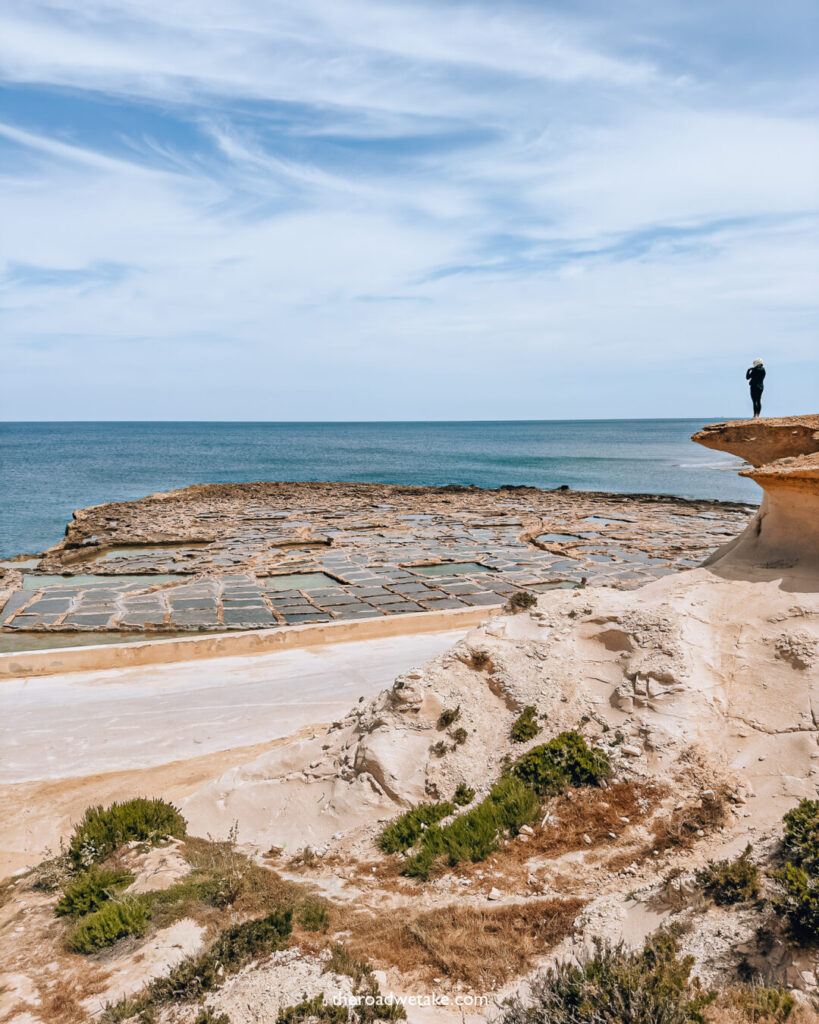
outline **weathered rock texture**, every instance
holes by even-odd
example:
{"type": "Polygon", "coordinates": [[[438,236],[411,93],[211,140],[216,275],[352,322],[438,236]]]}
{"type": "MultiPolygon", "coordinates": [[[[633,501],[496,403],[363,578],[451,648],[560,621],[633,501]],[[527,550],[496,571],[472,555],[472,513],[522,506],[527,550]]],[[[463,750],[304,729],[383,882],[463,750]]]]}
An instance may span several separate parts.
{"type": "Polygon", "coordinates": [[[752,467],[741,472],[763,487],[764,497],[758,513],[740,536],[717,550],[704,564],[726,571],[756,569],[782,573],[789,579],[814,574],[819,565],[819,415],[728,422],[709,425],[693,435],[693,440],[707,447],[732,453],[745,459],[752,467]]]}

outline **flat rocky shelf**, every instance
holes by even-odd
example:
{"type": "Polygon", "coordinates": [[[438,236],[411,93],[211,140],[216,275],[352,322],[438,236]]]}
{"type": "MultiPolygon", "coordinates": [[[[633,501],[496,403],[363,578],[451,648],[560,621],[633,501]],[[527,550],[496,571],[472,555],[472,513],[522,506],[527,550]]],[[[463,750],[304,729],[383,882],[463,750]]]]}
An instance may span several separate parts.
{"type": "Polygon", "coordinates": [[[755,510],[745,505],[646,495],[624,495],[527,488],[417,488],[371,484],[297,483],[256,483],[239,485],[202,485],[130,502],[101,505],[76,512],[63,541],[37,559],[10,560],[0,566],[0,623],[4,632],[121,631],[128,634],[234,630],[503,604],[518,590],[587,585],[635,587],[667,573],[698,565],[712,549],[740,533],[755,510]]]}

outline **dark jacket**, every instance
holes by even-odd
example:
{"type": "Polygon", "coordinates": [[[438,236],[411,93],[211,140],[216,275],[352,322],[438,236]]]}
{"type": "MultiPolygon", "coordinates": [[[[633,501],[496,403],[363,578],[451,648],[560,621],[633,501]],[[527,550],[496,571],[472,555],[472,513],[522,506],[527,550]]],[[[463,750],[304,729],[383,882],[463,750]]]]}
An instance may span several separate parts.
{"type": "Polygon", "coordinates": [[[746,378],[750,383],[751,390],[757,390],[761,392],[764,387],[764,380],[766,373],[764,366],[753,366],[746,371],[746,378]]]}

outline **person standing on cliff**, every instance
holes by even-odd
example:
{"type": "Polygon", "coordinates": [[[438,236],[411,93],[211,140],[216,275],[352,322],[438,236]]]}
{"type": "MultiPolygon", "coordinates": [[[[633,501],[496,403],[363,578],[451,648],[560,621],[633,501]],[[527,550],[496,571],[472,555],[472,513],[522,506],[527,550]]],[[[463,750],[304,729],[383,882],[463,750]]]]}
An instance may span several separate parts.
{"type": "Polygon", "coordinates": [[[758,418],[761,414],[761,402],[766,372],[761,359],[756,359],[753,364],[746,372],[746,378],[749,382],[751,397],[753,405],[753,417],[758,418]]]}

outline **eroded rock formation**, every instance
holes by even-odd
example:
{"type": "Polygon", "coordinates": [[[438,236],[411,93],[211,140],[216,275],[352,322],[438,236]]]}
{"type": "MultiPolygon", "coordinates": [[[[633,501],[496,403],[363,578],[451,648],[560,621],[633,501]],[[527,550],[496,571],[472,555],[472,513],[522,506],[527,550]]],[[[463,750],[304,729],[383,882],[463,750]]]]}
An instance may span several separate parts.
{"type": "Polygon", "coordinates": [[[819,414],[775,419],[762,419],[711,424],[694,434],[692,439],[708,448],[729,452],[742,458],[752,466],[740,474],[751,478],[763,488],[764,496],[758,513],[740,536],[717,550],[704,564],[725,571],[759,570],[780,573],[789,579],[814,575],[819,567],[819,414]]]}

